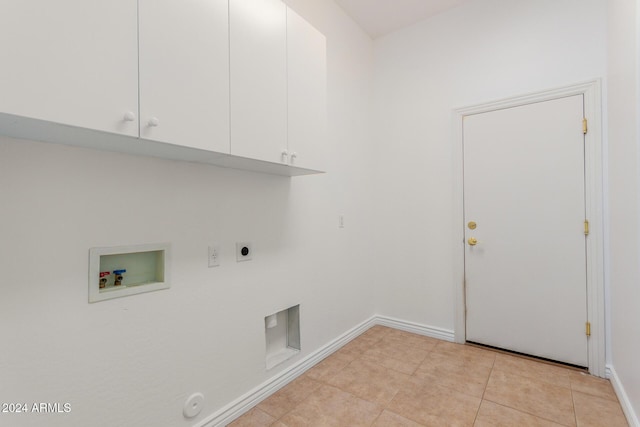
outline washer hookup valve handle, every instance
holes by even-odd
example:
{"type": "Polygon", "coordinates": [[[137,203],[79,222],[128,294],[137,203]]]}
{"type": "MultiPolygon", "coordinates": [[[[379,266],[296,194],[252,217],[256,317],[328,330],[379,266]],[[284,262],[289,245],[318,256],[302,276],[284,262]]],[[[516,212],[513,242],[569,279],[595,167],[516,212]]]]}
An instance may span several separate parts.
{"type": "Polygon", "coordinates": [[[121,269],[119,270],[114,270],[113,273],[115,275],[115,279],[114,286],[118,286],[122,285],[123,279],[123,273],[127,272],[126,271],[126,269],[121,269]]]}
{"type": "Polygon", "coordinates": [[[110,275],[110,272],[100,272],[99,275],[100,279],[99,280],[99,288],[101,289],[106,287],[107,282],[107,278],[106,276],[110,275]]]}

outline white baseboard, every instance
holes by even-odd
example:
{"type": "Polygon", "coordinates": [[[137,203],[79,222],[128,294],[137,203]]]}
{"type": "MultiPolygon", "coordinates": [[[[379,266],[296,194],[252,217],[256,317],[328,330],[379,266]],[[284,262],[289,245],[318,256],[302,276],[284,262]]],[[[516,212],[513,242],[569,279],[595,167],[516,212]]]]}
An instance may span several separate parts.
{"type": "Polygon", "coordinates": [[[382,316],[374,316],[375,324],[390,327],[401,330],[421,335],[439,339],[451,342],[454,342],[454,331],[415,323],[393,318],[382,316]]]}
{"type": "Polygon", "coordinates": [[[453,331],[433,327],[382,316],[373,316],[330,342],[294,365],[266,381],[198,423],[193,427],[224,427],[248,411],[256,405],[292,381],[374,325],[380,325],[394,328],[405,331],[448,341],[454,341],[454,335],[453,331]]]}
{"type": "Polygon", "coordinates": [[[640,427],[640,423],[639,419],[623,386],[613,366],[607,364],[606,369],[606,377],[610,379],[615,392],[621,405],[630,427],[640,427]]]}

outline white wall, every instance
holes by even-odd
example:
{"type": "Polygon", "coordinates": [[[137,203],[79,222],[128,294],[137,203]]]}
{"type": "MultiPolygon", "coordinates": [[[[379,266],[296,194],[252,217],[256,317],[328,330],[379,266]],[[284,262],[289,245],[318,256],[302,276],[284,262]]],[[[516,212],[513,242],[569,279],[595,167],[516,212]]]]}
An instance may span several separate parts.
{"type": "Polygon", "coordinates": [[[379,158],[377,187],[380,196],[378,233],[385,248],[384,266],[378,273],[381,283],[376,297],[377,311],[382,314],[450,330],[454,330],[454,297],[452,240],[454,223],[453,203],[452,112],[456,108],[585,81],[605,75],[606,5],[605,0],[542,0],[538,1],[512,0],[477,0],[375,41],[375,121],[379,158]]]}
{"type": "Polygon", "coordinates": [[[628,417],[635,417],[635,425],[640,425],[637,418],[640,413],[640,369],[638,362],[640,351],[640,221],[640,169],[639,130],[639,85],[640,69],[638,65],[640,54],[638,18],[640,14],[637,0],[616,0],[609,2],[608,15],[608,108],[610,231],[611,353],[610,361],[635,415],[629,413],[628,417]]]}
{"type": "Polygon", "coordinates": [[[374,314],[371,284],[375,277],[368,267],[372,249],[367,240],[373,226],[373,152],[370,148],[370,101],[373,53],[371,41],[331,1],[290,1],[296,10],[328,36],[329,149],[332,160],[327,174],[290,179],[201,165],[0,138],[0,340],[0,402],[70,402],[73,412],[65,415],[0,415],[0,426],[190,426],[374,314]],[[93,304],[87,304],[88,248],[169,241],[173,244],[173,281],[171,289],[93,304]],[[302,355],[282,366],[265,373],[264,315],[301,303],[302,355]],[[181,410],[186,396],[201,391],[206,398],[202,414],[195,420],[184,420],[181,410]],[[235,241],[251,240],[255,246],[253,262],[235,263],[235,241]],[[221,267],[207,269],[207,246],[213,242],[222,244],[221,267]],[[337,215],[344,213],[347,227],[338,230],[337,215]]]}

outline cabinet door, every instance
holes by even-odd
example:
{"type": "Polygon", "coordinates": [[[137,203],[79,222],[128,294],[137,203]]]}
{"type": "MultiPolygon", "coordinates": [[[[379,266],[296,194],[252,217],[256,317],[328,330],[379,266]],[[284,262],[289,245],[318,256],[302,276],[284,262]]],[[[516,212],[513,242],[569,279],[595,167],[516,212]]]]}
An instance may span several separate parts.
{"type": "Polygon", "coordinates": [[[3,0],[0,12],[0,49],[2,60],[0,68],[0,112],[104,131],[138,136],[138,127],[136,117],[138,109],[137,64],[137,9],[135,1],[125,0],[100,1],[96,0],[3,0]],[[128,111],[131,121],[123,120],[128,111]]]}
{"type": "Polygon", "coordinates": [[[326,38],[306,21],[289,8],[287,14],[288,96],[288,141],[290,164],[299,167],[317,170],[326,170],[326,93],[326,38]]]}
{"type": "Polygon", "coordinates": [[[140,50],[140,134],[142,138],[225,153],[229,153],[229,69],[228,0],[139,0],[140,50]]]}
{"type": "Polygon", "coordinates": [[[246,157],[280,163],[283,159],[282,152],[287,146],[287,132],[286,117],[287,113],[286,46],[286,6],[279,0],[230,0],[231,92],[231,154],[246,157]]]}

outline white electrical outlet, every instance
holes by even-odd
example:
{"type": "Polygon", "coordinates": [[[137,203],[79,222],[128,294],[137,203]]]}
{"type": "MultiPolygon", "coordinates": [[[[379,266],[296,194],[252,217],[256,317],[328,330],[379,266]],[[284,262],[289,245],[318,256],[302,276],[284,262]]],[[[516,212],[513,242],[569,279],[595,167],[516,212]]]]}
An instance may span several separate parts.
{"type": "Polygon", "coordinates": [[[237,242],[236,245],[236,253],[238,262],[251,260],[253,251],[251,242],[237,242]]]}
{"type": "Polygon", "coordinates": [[[218,244],[214,244],[208,247],[208,266],[209,268],[214,267],[216,267],[220,265],[220,248],[218,244]]]}

